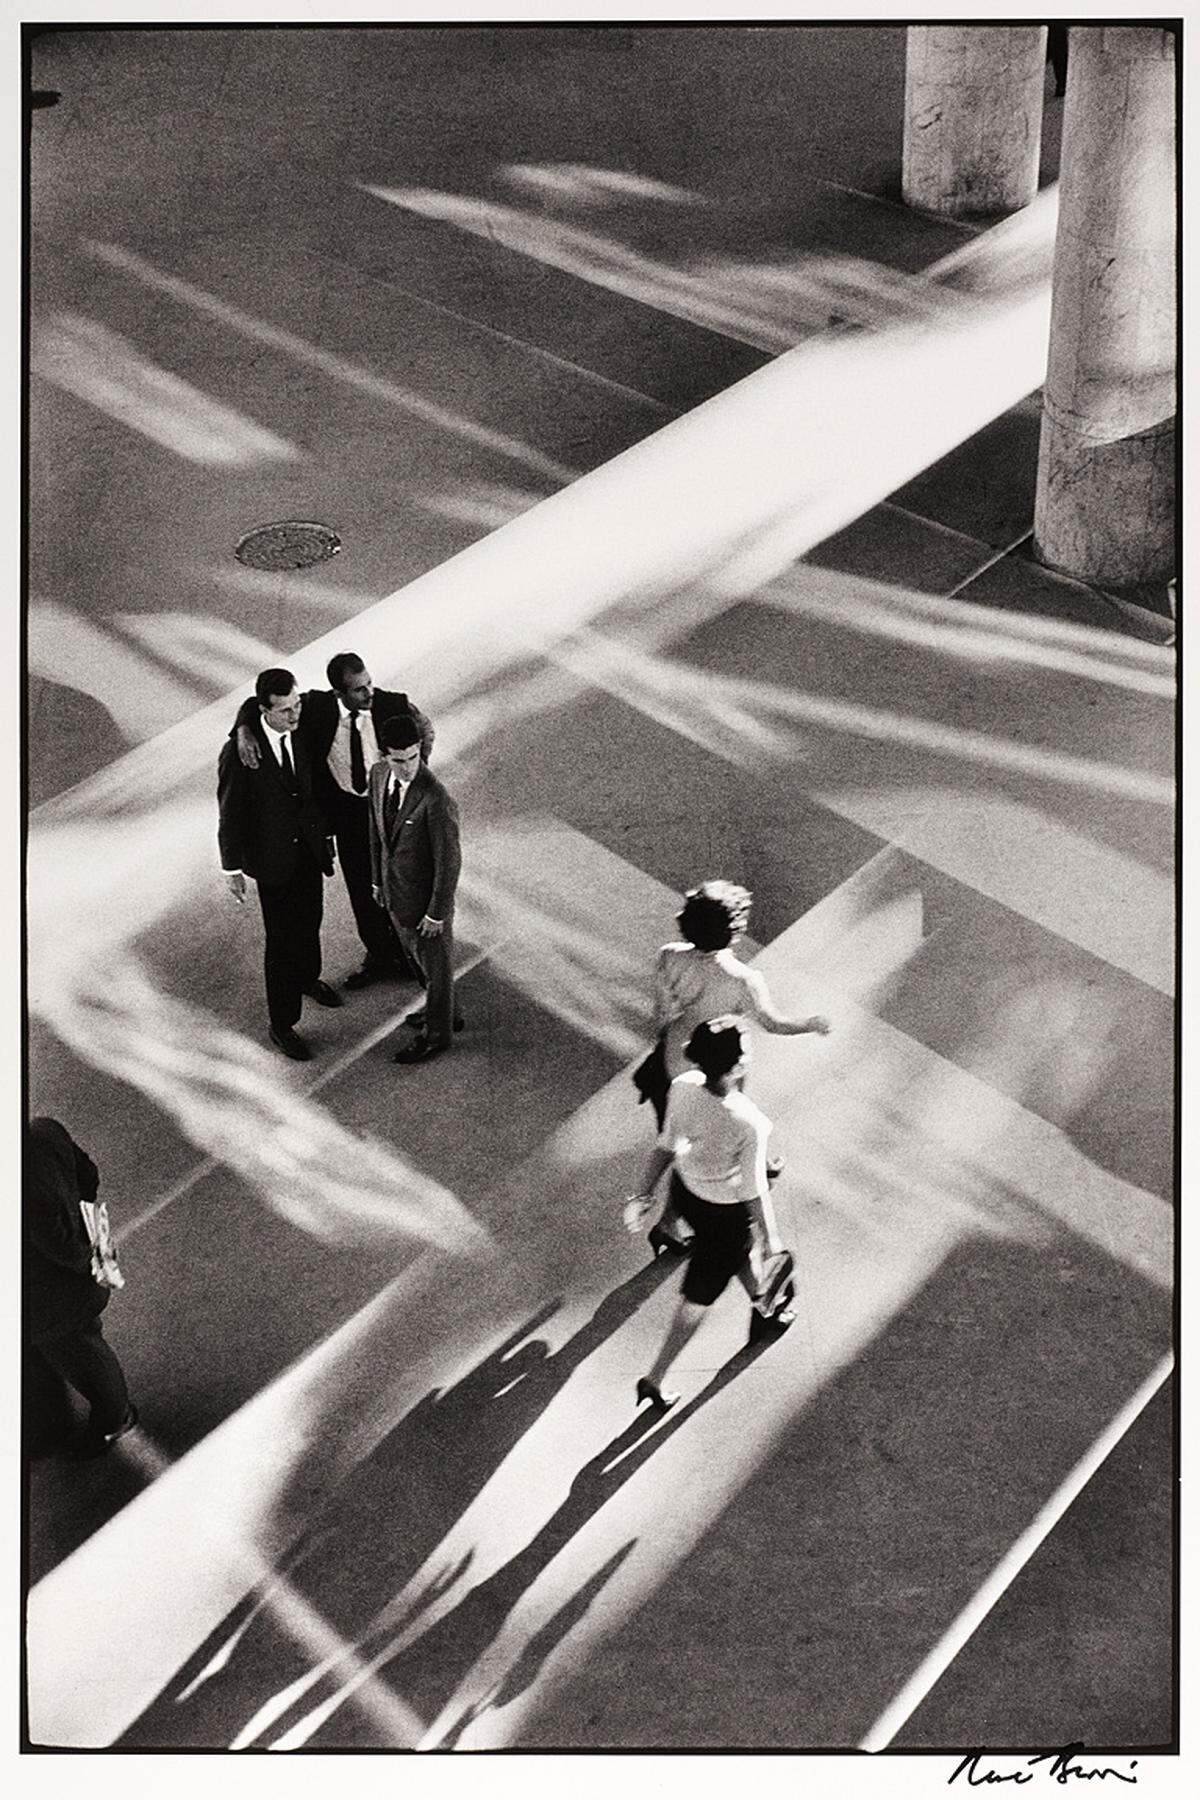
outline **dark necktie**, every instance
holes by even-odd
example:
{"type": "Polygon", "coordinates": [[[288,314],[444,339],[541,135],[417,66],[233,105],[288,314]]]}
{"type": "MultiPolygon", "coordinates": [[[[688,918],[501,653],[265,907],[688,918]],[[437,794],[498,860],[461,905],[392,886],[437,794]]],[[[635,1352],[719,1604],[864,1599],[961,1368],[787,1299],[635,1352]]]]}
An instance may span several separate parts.
{"type": "Polygon", "coordinates": [[[357,711],[352,711],[350,715],[350,760],[352,785],[356,793],[361,794],[365,793],[367,785],[366,767],[357,711]]]}
{"type": "Polygon", "coordinates": [[[389,832],[394,825],[398,813],[400,801],[400,794],[399,785],[393,780],[389,780],[385,798],[385,825],[389,832]]]}
{"type": "Polygon", "coordinates": [[[280,759],[284,782],[292,791],[296,791],[296,779],[287,736],[282,736],[280,742],[280,759]]]}

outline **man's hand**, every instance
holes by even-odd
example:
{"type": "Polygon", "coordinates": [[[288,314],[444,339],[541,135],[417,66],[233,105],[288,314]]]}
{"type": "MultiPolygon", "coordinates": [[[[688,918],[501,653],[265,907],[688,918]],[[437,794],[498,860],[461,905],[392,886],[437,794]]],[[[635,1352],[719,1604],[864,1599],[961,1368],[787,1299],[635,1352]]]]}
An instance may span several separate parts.
{"type": "Polygon", "coordinates": [[[420,935],[427,937],[433,937],[440,936],[443,931],[443,921],[435,920],[426,915],[420,922],[417,929],[420,935]]]}
{"type": "Polygon", "coordinates": [[[248,769],[255,770],[260,766],[260,750],[255,736],[247,725],[241,724],[237,727],[236,738],[236,746],[240,762],[248,769]]]}
{"type": "Polygon", "coordinates": [[[372,883],[371,893],[374,901],[381,909],[385,904],[383,890],[378,884],[372,883]]]}
{"type": "Polygon", "coordinates": [[[226,879],[229,891],[236,903],[240,905],[244,903],[246,894],[246,878],[242,872],[227,872],[226,879]]]}

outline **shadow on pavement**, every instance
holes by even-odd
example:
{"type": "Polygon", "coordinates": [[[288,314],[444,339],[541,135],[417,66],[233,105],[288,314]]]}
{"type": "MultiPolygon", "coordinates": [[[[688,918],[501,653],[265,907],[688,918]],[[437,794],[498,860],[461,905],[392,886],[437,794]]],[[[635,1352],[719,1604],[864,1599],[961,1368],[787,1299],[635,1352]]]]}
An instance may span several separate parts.
{"type": "MultiPolygon", "coordinates": [[[[548,1301],[452,1387],[427,1393],[321,1506],[278,1568],[292,1592],[301,1594],[356,1656],[370,1655],[370,1644],[392,1639],[438,1597],[442,1583],[465,1574],[465,1565],[433,1578],[416,1604],[402,1603],[403,1589],[578,1367],[652,1295],[669,1269],[649,1263],[605,1297],[592,1316],[554,1354],[537,1334],[559,1310],[560,1301],[548,1301]]],[[[226,1743],[269,1698],[302,1675],[312,1662],[286,1631],[287,1604],[274,1605],[269,1584],[247,1597],[212,1634],[120,1742],[137,1746],[226,1743]]],[[[304,1504],[284,1489],[275,1510],[283,1518],[304,1504]]]]}

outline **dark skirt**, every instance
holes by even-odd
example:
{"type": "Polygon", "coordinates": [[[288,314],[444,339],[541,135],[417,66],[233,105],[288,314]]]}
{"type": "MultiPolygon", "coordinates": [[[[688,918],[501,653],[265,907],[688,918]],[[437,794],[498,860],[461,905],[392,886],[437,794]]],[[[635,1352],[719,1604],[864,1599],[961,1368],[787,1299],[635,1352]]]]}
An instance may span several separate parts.
{"type": "Polygon", "coordinates": [[[715,1301],[748,1258],[752,1240],[750,1212],[744,1201],[716,1204],[695,1195],[673,1170],[670,1185],[670,1202],[692,1228],[694,1239],[682,1288],[683,1297],[694,1304],[709,1306],[715,1301]]]}

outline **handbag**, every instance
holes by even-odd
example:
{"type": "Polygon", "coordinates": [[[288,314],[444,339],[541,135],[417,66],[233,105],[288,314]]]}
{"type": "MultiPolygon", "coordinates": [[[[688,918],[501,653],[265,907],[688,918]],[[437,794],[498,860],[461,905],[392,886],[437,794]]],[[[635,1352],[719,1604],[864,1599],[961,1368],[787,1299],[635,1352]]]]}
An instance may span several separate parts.
{"type": "Polygon", "coordinates": [[[91,1272],[93,1280],[101,1287],[112,1290],[122,1289],[125,1282],[111,1238],[111,1232],[106,1203],[79,1201],[84,1226],[91,1246],[91,1272]]]}
{"type": "Polygon", "coordinates": [[[670,1084],[666,1068],[664,1032],[658,1039],[653,1048],[631,1073],[631,1079],[639,1094],[639,1105],[649,1101],[654,1105],[657,1116],[661,1117],[665,1109],[670,1084]]]}

